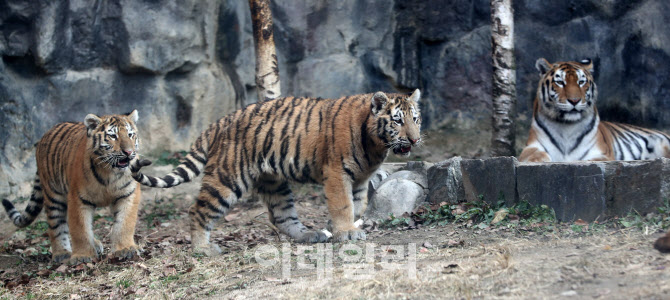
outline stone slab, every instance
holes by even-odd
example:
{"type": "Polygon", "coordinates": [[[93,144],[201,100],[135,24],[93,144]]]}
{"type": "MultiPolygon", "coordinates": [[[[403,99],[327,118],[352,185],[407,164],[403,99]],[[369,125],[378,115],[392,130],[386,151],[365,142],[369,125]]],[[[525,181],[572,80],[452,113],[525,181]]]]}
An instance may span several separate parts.
{"type": "Polygon", "coordinates": [[[528,202],[533,205],[540,205],[544,204],[554,209],[558,221],[572,221],[579,219],[586,221],[592,221],[605,216],[606,208],[605,193],[606,189],[605,178],[605,167],[603,163],[579,162],[581,163],[521,163],[516,167],[518,200],[528,202]]]}

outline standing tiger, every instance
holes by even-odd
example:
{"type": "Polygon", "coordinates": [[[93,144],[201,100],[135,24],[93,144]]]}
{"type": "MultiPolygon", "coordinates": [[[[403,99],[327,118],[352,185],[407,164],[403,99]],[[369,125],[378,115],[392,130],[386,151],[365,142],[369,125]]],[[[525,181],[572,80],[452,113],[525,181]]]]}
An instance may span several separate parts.
{"type": "Polygon", "coordinates": [[[92,229],[95,207],[111,206],[115,221],[111,231],[112,249],[116,257],[129,258],[137,254],[138,248],[133,239],[141,195],[139,185],[131,176],[130,165],[137,162],[137,151],[139,144],[136,125],[138,114],[136,110],[126,115],[114,115],[99,117],[89,113],[85,118],[84,123],[67,122],[58,124],[44,134],[36,146],[37,173],[31,198],[24,212],[17,211],[11,202],[5,199],[1,202],[15,226],[24,227],[32,223],[44,207],[46,212],[53,261],[59,263],[69,258],[72,264],[87,262],[101,255],[103,250],[101,242],[95,238],[92,229]]]}
{"type": "Polygon", "coordinates": [[[529,162],[554,162],[588,160],[596,161],[653,159],[661,157],[670,157],[670,137],[665,133],[636,126],[609,122],[601,122],[596,108],[597,88],[592,76],[593,66],[591,60],[584,60],[580,62],[560,62],[552,64],[541,57],[535,64],[541,75],[533,108],[533,119],[527,143],[518,160],[529,162]]]}
{"type": "Polygon", "coordinates": [[[410,95],[377,93],[345,97],[337,99],[323,99],[287,97],[250,105],[213,123],[199,136],[191,147],[190,152],[171,173],[160,178],[148,176],[138,172],[133,175],[143,185],[166,188],[190,181],[203,171],[204,175],[199,195],[189,211],[191,222],[191,239],[193,248],[210,255],[220,253],[218,245],[208,243],[213,221],[225,215],[231,206],[247,191],[253,190],[267,206],[270,220],[282,232],[299,242],[324,242],[328,238],[323,232],[308,230],[298,219],[293,196],[287,182],[323,183],[329,212],[333,223],[334,237],[337,241],[365,239],[365,233],[354,226],[354,220],[364,212],[367,206],[367,190],[368,180],[386,158],[389,150],[398,155],[408,156],[412,147],[421,141],[420,130],[421,118],[418,104],[420,97],[419,89],[410,95]]]}

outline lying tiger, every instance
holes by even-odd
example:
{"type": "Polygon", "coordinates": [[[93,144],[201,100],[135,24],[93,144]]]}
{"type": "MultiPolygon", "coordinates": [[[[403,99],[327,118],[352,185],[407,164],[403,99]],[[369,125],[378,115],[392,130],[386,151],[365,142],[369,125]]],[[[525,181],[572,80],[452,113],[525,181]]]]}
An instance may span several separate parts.
{"type": "Polygon", "coordinates": [[[68,259],[73,264],[88,262],[102,254],[103,250],[102,243],[94,237],[92,226],[95,208],[99,207],[110,206],[115,220],[111,230],[112,254],[121,258],[131,258],[137,254],[138,248],[134,241],[134,234],[141,194],[139,184],[132,178],[129,166],[137,163],[137,151],[139,144],[136,125],[138,118],[137,110],[127,115],[113,115],[100,117],[90,114],[85,117],[84,123],[61,123],[46,132],[36,145],[37,172],[30,200],[24,212],[17,211],[11,202],[5,199],[1,202],[15,226],[22,227],[30,225],[45,207],[53,262],[59,263],[68,259]]]}
{"type": "Polygon", "coordinates": [[[307,229],[298,218],[292,193],[287,182],[323,183],[334,232],[334,237],[337,241],[366,239],[365,233],[354,226],[354,220],[363,214],[367,206],[368,178],[375,172],[391,151],[397,155],[409,156],[411,147],[420,143],[421,117],[419,107],[420,91],[416,90],[410,95],[377,93],[345,97],[337,99],[323,99],[287,97],[250,105],[229,115],[210,125],[192,145],[190,152],[170,174],[157,178],[139,173],[132,175],[145,186],[169,188],[191,180],[203,172],[202,187],[195,203],[189,210],[191,225],[191,241],[195,250],[210,255],[220,253],[218,246],[209,242],[213,221],[222,217],[246,191],[254,190],[267,206],[270,220],[283,233],[300,242],[325,242],[328,237],[322,232],[307,229]]]}
{"type": "Polygon", "coordinates": [[[560,62],[552,64],[541,57],[536,64],[541,76],[533,108],[533,119],[527,143],[519,158],[520,161],[535,162],[552,162],[587,160],[629,160],[652,159],[663,157],[670,157],[670,137],[662,132],[630,125],[600,121],[596,107],[597,95],[597,88],[592,76],[593,66],[590,60],[578,62],[560,62]]]}
{"type": "MultiPolygon", "coordinates": [[[[518,160],[524,162],[556,162],[586,160],[599,161],[653,159],[663,157],[670,157],[670,137],[662,132],[630,125],[600,121],[596,107],[597,95],[597,88],[592,76],[593,64],[589,59],[578,62],[560,62],[552,64],[543,58],[539,58],[535,64],[541,76],[533,108],[533,119],[527,143],[518,160]]],[[[670,233],[656,242],[655,247],[662,252],[670,252],[670,233]]]]}

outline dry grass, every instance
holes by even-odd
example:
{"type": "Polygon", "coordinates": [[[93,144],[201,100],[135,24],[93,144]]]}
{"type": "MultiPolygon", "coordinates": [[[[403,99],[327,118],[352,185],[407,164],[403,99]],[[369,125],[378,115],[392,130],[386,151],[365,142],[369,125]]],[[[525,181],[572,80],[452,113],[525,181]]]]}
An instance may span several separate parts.
{"type": "MultiPolygon", "coordinates": [[[[38,253],[26,254],[25,249],[43,246],[44,238],[38,230],[20,232],[9,237],[10,233],[0,240],[0,281],[6,285],[0,288],[0,299],[160,299],[227,298],[236,299],[259,298],[293,298],[400,299],[406,298],[489,299],[550,299],[570,297],[582,299],[670,299],[670,256],[660,254],[652,249],[651,242],[662,234],[659,230],[645,234],[643,230],[603,228],[582,233],[574,232],[569,225],[559,225],[556,229],[508,227],[492,227],[482,230],[453,225],[407,230],[390,229],[369,233],[369,240],[375,247],[372,277],[363,281],[346,277],[346,265],[338,254],[341,245],[330,246],[334,249],[332,279],[319,281],[315,270],[296,270],[295,264],[297,260],[296,245],[292,245],[290,259],[294,266],[289,280],[283,280],[281,265],[265,267],[255,261],[254,252],[260,245],[273,245],[279,250],[286,237],[278,237],[267,224],[263,208],[257,204],[245,204],[232,211],[228,222],[221,222],[213,234],[213,240],[224,248],[224,255],[209,258],[190,253],[186,210],[192,200],[184,194],[195,194],[197,183],[192,183],[174,191],[183,194],[173,194],[169,191],[147,191],[137,230],[137,239],[146,251],[139,261],[117,262],[107,260],[74,269],[50,265],[48,254],[38,253]],[[409,279],[407,270],[387,270],[380,266],[381,255],[388,252],[385,245],[404,245],[416,243],[416,279],[409,279]]],[[[327,219],[322,197],[317,190],[307,188],[300,191],[299,211],[305,223],[316,228],[323,228],[327,219]]],[[[96,220],[96,233],[105,242],[110,223],[106,218],[96,220]]],[[[6,218],[0,228],[4,233],[11,228],[6,218]]],[[[358,246],[365,247],[365,242],[357,242],[358,246]]],[[[408,261],[404,255],[399,262],[408,261]]]]}

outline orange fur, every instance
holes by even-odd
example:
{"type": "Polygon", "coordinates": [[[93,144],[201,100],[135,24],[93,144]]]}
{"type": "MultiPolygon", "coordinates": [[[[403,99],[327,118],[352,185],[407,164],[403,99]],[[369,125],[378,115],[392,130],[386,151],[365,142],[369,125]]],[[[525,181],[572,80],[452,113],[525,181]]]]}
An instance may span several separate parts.
{"type": "Polygon", "coordinates": [[[389,149],[398,154],[408,155],[412,145],[420,142],[418,101],[420,94],[418,90],[411,96],[379,93],[345,97],[338,99],[321,99],[288,97],[251,105],[228,116],[211,125],[194,143],[189,154],[171,174],[158,178],[139,173],[134,177],[143,184],[155,187],[171,187],[190,180],[204,170],[202,188],[195,204],[190,208],[192,240],[194,248],[217,250],[215,245],[208,244],[212,221],[223,216],[244,192],[253,189],[268,206],[270,220],[283,232],[300,242],[320,242],[326,239],[321,232],[309,231],[300,223],[295,212],[292,195],[286,182],[323,183],[336,240],[360,239],[365,237],[363,232],[354,227],[354,219],[363,213],[367,205],[367,182],[386,157],[389,149]]]}
{"type": "Polygon", "coordinates": [[[558,62],[552,64],[543,59],[539,59],[536,65],[542,76],[539,82],[537,93],[533,106],[533,120],[526,146],[518,158],[523,162],[536,162],[590,160],[597,161],[617,160],[650,159],[661,157],[670,157],[670,137],[662,132],[624,124],[600,121],[596,107],[597,89],[591,73],[593,66],[590,61],[578,62],[558,62]]]}
{"type": "Polygon", "coordinates": [[[141,198],[139,184],[132,179],[129,167],[131,162],[136,156],[138,141],[135,124],[137,112],[126,115],[116,115],[100,117],[92,115],[86,116],[86,123],[62,123],[55,126],[47,132],[36,145],[37,174],[31,199],[24,213],[17,212],[9,201],[4,200],[3,204],[16,226],[28,226],[45,206],[53,259],[57,262],[70,258],[72,263],[89,261],[102,253],[102,245],[93,235],[92,224],[95,208],[100,207],[111,206],[116,220],[111,232],[112,250],[117,256],[126,257],[135,255],[138,249],[133,239],[139,203],[141,198]]]}

